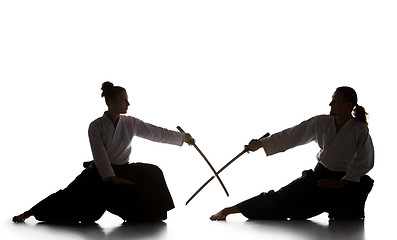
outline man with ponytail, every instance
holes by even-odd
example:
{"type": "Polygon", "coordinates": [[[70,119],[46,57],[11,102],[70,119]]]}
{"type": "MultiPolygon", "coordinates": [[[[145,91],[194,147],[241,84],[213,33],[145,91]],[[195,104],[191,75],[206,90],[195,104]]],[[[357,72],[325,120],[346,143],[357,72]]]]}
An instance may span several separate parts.
{"type": "Polygon", "coordinates": [[[357,120],[365,124],[366,125],[368,125],[367,118],[366,119],[367,114],[364,108],[364,107],[361,106],[357,104],[357,95],[354,89],[353,88],[344,86],[345,87],[341,87],[337,88],[337,92],[341,93],[345,102],[350,103],[352,104],[353,108],[353,117],[357,120]]]}
{"type": "Polygon", "coordinates": [[[29,210],[13,218],[13,222],[23,222],[32,215],[39,221],[62,223],[91,223],[97,221],[106,210],[121,217],[125,221],[137,222],[148,221],[159,221],[167,219],[167,212],[175,207],[161,170],[155,165],[143,163],[129,163],[129,158],[131,151],[131,140],[135,136],[158,142],[181,146],[185,142],[194,142],[190,134],[173,131],[146,123],[132,116],[126,116],[129,104],[126,89],[105,81],[102,85],[102,94],[109,109],[102,116],[91,123],[88,132],[94,161],[83,164],[86,168],[67,188],[60,190],[41,201],[29,210]]]}
{"type": "Polygon", "coordinates": [[[365,202],[374,182],[367,174],[374,166],[374,149],[367,125],[366,113],[364,108],[357,103],[357,95],[354,89],[350,87],[338,87],[332,97],[330,114],[316,116],[305,121],[296,126],[272,135],[262,140],[251,140],[246,147],[253,152],[262,147],[267,155],[272,155],[314,141],[319,145],[320,149],[316,157],[318,162],[314,169],[303,171],[302,176],[279,190],[266,192],[231,207],[226,208],[211,216],[210,220],[225,220],[229,214],[240,213],[250,219],[307,219],[327,211],[330,220],[343,219],[365,219],[364,210],[365,202]]]}

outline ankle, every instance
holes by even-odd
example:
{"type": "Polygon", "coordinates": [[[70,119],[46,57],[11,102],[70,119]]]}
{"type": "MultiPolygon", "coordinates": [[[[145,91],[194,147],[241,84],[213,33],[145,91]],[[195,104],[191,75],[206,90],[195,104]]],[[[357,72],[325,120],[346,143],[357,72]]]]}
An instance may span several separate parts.
{"type": "Polygon", "coordinates": [[[223,211],[228,214],[240,213],[240,211],[236,205],[234,206],[225,208],[223,211]]]}

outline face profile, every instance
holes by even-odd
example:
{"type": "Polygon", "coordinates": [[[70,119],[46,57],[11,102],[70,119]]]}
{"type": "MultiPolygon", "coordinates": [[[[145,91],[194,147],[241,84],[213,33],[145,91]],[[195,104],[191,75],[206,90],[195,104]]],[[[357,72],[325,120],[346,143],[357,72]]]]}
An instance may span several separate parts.
{"type": "Polygon", "coordinates": [[[330,114],[332,116],[342,116],[348,114],[350,114],[352,109],[352,103],[345,100],[342,93],[339,91],[335,91],[335,92],[332,97],[332,100],[329,105],[331,107],[330,114]]]}
{"type": "Polygon", "coordinates": [[[130,104],[128,100],[128,95],[126,91],[121,91],[113,100],[109,100],[108,102],[109,110],[110,111],[120,114],[126,114],[130,105],[130,104]]]}

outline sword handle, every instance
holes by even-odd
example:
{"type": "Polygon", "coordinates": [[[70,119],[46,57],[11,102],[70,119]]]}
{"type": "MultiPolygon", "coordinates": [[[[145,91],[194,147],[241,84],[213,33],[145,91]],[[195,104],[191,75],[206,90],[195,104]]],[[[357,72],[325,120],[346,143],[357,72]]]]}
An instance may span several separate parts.
{"type": "MultiPolygon", "coordinates": [[[[267,133],[258,139],[259,140],[263,139],[271,135],[270,134],[268,131],[267,133]]],[[[250,150],[247,148],[245,148],[244,151],[248,153],[250,153],[250,150]]]]}
{"type": "Polygon", "coordinates": [[[185,131],[179,126],[176,127],[180,132],[185,133],[185,131]]]}
{"type": "Polygon", "coordinates": [[[260,138],[258,139],[260,140],[265,138],[271,135],[270,134],[268,131],[267,133],[260,138]]]}
{"type": "MultiPolygon", "coordinates": [[[[179,126],[175,127],[181,132],[183,133],[187,133],[179,126]]],[[[192,145],[196,142],[195,141],[192,137],[192,140],[188,142],[188,145],[192,145]]]]}

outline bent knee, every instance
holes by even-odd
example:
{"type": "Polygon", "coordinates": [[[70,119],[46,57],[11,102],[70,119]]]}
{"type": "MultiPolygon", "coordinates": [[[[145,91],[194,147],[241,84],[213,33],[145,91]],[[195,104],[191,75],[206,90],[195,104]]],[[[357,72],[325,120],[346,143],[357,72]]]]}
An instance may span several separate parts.
{"type": "Polygon", "coordinates": [[[140,170],[146,173],[146,174],[150,174],[152,176],[163,176],[163,171],[157,165],[146,163],[136,163],[139,164],[140,170]]]}

